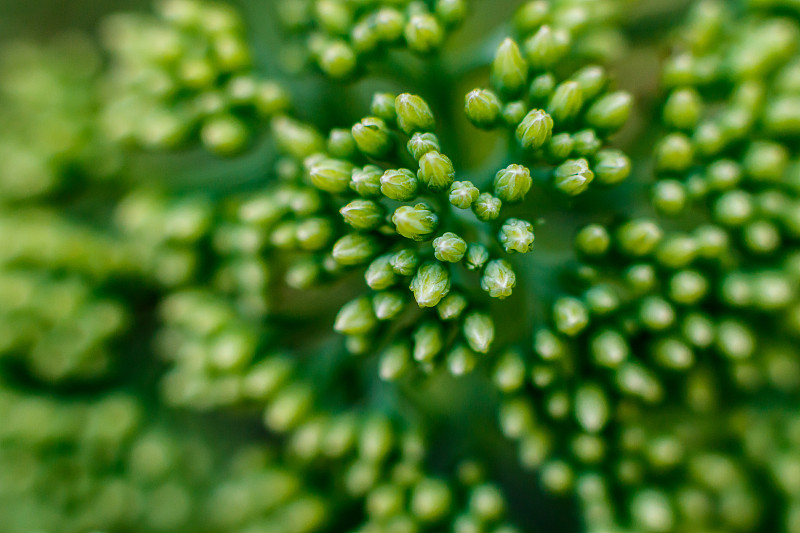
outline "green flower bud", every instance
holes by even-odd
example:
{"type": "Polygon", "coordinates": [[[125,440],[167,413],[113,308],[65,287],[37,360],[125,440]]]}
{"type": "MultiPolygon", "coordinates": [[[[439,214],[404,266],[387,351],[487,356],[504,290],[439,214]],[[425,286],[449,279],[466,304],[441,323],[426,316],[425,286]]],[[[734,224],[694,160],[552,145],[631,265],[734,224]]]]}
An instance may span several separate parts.
{"type": "Polygon", "coordinates": [[[370,260],[378,250],[378,244],[374,237],[367,235],[356,233],[351,233],[342,237],[334,244],[332,254],[334,259],[338,264],[347,266],[363,264],[370,260]]]}
{"type": "Polygon", "coordinates": [[[693,235],[697,248],[698,256],[711,259],[722,256],[729,248],[729,239],[726,231],[716,226],[708,225],[704,225],[696,228],[693,235]]]}
{"type": "Polygon", "coordinates": [[[356,168],[352,170],[351,177],[351,181],[349,187],[359,195],[366,198],[379,196],[381,193],[381,178],[384,172],[381,168],[374,165],[368,165],[362,168],[356,168]]]}
{"type": "Polygon", "coordinates": [[[597,136],[595,130],[591,129],[586,129],[574,133],[572,137],[573,141],[573,152],[580,156],[587,157],[593,156],[598,152],[602,145],[602,141],[597,136]]]}
{"type": "Polygon", "coordinates": [[[507,394],[518,390],[525,384],[525,364],[520,354],[513,350],[507,350],[502,355],[495,368],[492,378],[495,385],[500,391],[507,394]]]}
{"type": "Polygon", "coordinates": [[[452,497],[449,489],[443,481],[427,478],[420,481],[412,490],[410,506],[412,512],[416,518],[423,522],[436,522],[450,512],[450,509],[452,497]]]}
{"type": "Polygon", "coordinates": [[[581,253],[588,256],[599,256],[605,254],[609,248],[611,240],[608,231],[602,225],[596,224],[591,224],[582,228],[577,234],[575,238],[575,247],[581,253]]]}
{"type": "Polygon", "coordinates": [[[289,265],[285,274],[284,279],[287,285],[298,290],[302,290],[310,288],[319,280],[321,272],[321,267],[319,263],[313,260],[298,260],[289,265]]]}
{"type": "Polygon", "coordinates": [[[589,168],[588,162],[584,159],[578,159],[576,160],[567,160],[556,168],[554,172],[554,183],[557,188],[563,192],[570,195],[577,195],[585,191],[594,178],[594,174],[589,168]]]}
{"type": "Polygon", "coordinates": [[[380,191],[387,197],[394,200],[403,201],[408,201],[413,199],[417,196],[418,182],[417,178],[412,171],[405,169],[389,169],[384,172],[380,179],[380,191]]]}
{"type": "Polygon", "coordinates": [[[520,253],[528,253],[533,249],[534,239],[533,225],[529,222],[523,220],[511,218],[507,220],[500,229],[498,236],[498,240],[507,253],[519,252],[520,253]]]}
{"type": "Polygon", "coordinates": [[[222,115],[208,119],[204,124],[201,131],[201,138],[205,147],[211,151],[219,155],[230,155],[241,151],[248,141],[249,133],[244,123],[235,117],[228,115],[222,115]]]}
{"type": "Polygon", "coordinates": [[[532,69],[537,70],[546,70],[554,66],[566,55],[569,50],[570,44],[570,35],[565,31],[551,29],[549,25],[544,25],[524,43],[525,56],[532,69]]]}
{"type": "Polygon", "coordinates": [[[742,170],[738,163],[725,159],[719,159],[708,166],[705,178],[709,188],[714,190],[721,191],[733,189],[739,184],[743,176],[742,170]]]}
{"type": "Polygon", "coordinates": [[[533,349],[537,355],[546,361],[551,361],[563,358],[566,352],[566,348],[563,342],[554,333],[547,329],[538,329],[534,335],[533,342],[533,349]]]}
{"type": "Polygon", "coordinates": [[[370,107],[370,113],[388,123],[394,122],[396,118],[396,114],[395,105],[396,95],[389,93],[375,93],[373,96],[370,107]]]}
{"type": "Polygon", "coordinates": [[[606,85],[608,79],[606,71],[602,66],[591,65],[582,68],[573,74],[571,79],[579,84],[585,102],[590,100],[601,94],[606,85]]]}
{"type": "Polygon", "coordinates": [[[373,310],[378,320],[391,320],[397,317],[405,308],[405,299],[401,293],[393,291],[384,291],[376,293],[373,297],[373,310]]]}
{"type": "Polygon", "coordinates": [[[779,248],[781,244],[781,235],[777,226],[771,222],[763,220],[759,220],[748,223],[744,228],[743,235],[744,243],[748,250],[755,253],[764,254],[773,252],[779,248]]]}
{"type": "Polygon", "coordinates": [[[694,305],[704,297],[708,290],[708,282],[706,278],[696,271],[684,270],[673,275],[669,282],[669,295],[671,299],[677,303],[688,305],[694,305]]]}
{"type": "Polygon", "coordinates": [[[440,191],[448,188],[453,183],[455,172],[453,165],[448,157],[436,151],[432,151],[423,155],[419,160],[419,169],[416,176],[432,191],[440,191]]]}
{"type": "Polygon", "coordinates": [[[547,111],[551,116],[555,122],[560,124],[568,121],[576,117],[582,107],[584,99],[579,84],[574,81],[566,81],[557,86],[551,96],[548,104],[547,111]]]}
{"type": "Polygon", "coordinates": [[[397,233],[409,239],[417,241],[423,240],[432,234],[438,225],[438,217],[424,204],[420,203],[413,206],[401,206],[397,208],[392,216],[392,221],[395,226],[397,233]]]}
{"type": "Polygon", "coordinates": [[[639,313],[639,317],[642,324],[647,328],[654,331],[661,331],[671,326],[675,320],[675,313],[674,309],[668,302],[661,298],[656,296],[650,296],[641,301],[639,313]]]}
{"type": "Polygon", "coordinates": [[[339,210],[346,223],[357,230],[366,230],[375,229],[383,223],[385,214],[382,206],[374,201],[368,200],[353,200],[339,210]]]}
{"type": "Polygon", "coordinates": [[[589,433],[597,433],[603,429],[609,419],[610,411],[610,407],[605,394],[600,386],[593,384],[587,384],[581,386],[576,393],[575,398],[575,417],[582,428],[589,433]]]}
{"type": "Polygon", "coordinates": [[[636,219],[628,222],[623,225],[617,230],[616,235],[619,248],[624,253],[631,256],[643,256],[652,252],[661,240],[663,233],[660,227],[653,221],[646,219],[636,219]]]}
{"type": "Polygon", "coordinates": [[[482,221],[489,221],[498,218],[502,204],[501,200],[488,193],[482,193],[472,205],[472,209],[478,219],[482,221]]]}
{"type": "Polygon", "coordinates": [[[377,10],[374,17],[375,30],[382,41],[389,43],[396,41],[402,36],[404,27],[406,22],[405,17],[400,11],[392,7],[385,6],[377,10]]]}
{"type": "Polygon", "coordinates": [[[319,67],[325,74],[333,78],[340,79],[344,78],[353,73],[357,64],[357,57],[354,50],[345,42],[336,40],[326,45],[318,60],[319,67]]]}
{"type": "Polygon", "coordinates": [[[521,165],[512,164],[496,173],[494,180],[494,194],[504,202],[517,202],[522,201],[532,186],[532,181],[529,169],[521,165]]]}
{"type": "Polygon", "coordinates": [[[495,333],[494,324],[490,316],[484,313],[478,311],[468,314],[464,320],[462,331],[467,342],[470,348],[476,352],[481,353],[488,353],[494,338],[495,333]]]}
{"type": "Polygon", "coordinates": [[[380,36],[373,23],[369,18],[362,18],[358,23],[353,26],[350,32],[350,42],[357,54],[362,55],[372,52],[379,46],[380,36]]]}
{"type": "Polygon", "coordinates": [[[513,19],[514,24],[519,33],[527,34],[537,29],[546,21],[549,14],[549,3],[545,0],[535,0],[524,3],[516,12],[513,19]]]}
{"type": "Polygon", "coordinates": [[[653,266],[645,264],[635,264],[628,268],[624,274],[625,280],[631,289],[640,294],[648,292],[652,290],[656,283],[656,274],[653,266]]]}
{"type": "Polygon", "coordinates": [[[352,165],[345,161],[333,159],[324,159],[311,166],[309,173],[312,183],[319,189],[333,193],[342,193],[348,189],[351,181],[352,165]]]}
{"type": "Polygon", "coordinates": [[[599,315],[607,315],[617,310],[620,302],[616,291],[611,287],[607,285],[597,285],[585,291],[584,300],[592,314],[599,315]]]}
{"type": "Polygon", "coordinates": [[[366,117],[352,127],[352,136],[358,148],[362,153],[371,157],[379,158],[385,155],[390,148],[392,143],[392,139],[391,134],[384,121],[377,117],[366,117]]]}
{"type": "Polygon", "coordinates": [[[630,350],[623,336],[614,330],[606,329],[592,337],[590,344],[590,348],[593,359],[597,365],[612,368],[618,367],[628,356],[630,350]]]}
{"type": "Polygon", "coordinates": [[[758,141],[750,144],[745,154],[743,165],[748,176],[752,179],[758,181],[764,181],[777,182],[781,180],[789,163],[789,154],[787,150],[783,145],[772,142],[758,141]]]}
{"type": "Polygon", "coordinates": [[[329,135],[327,143],[327,149],[330,154],[336,158],[345,159],[352,157],[355,153],[356,148],[355,143],[350,131],[343,129],[332,129],[329,135]]]}
{"type": "Polygon", "coordinates": [[[667,125],[677,129],[688,130],[692,130],[697,124],[702,114],[702,110],[703,102],[698,92],[692,87],[674,90],[670,95],[664,107],[664,120],[667,125]]]}
{"type": "Polygon", "coordinates": [[[409,371],[411,364],[411,351],[409,346],[404,342],[396,342],[392,344],[381,354],[379,364],[379,375],[382,380],[387,381],[395,381],[404,375],[409,371]]]}
{"type": "Polygon", "coordinates": [[[311,218],[303,221],[296,226],[296,239],[301,249],[312,251],[322,249],[327,245],[333,233],[333,227],[329,219],[323,218],[311,218]]]}
{"type": "Polygon", "coordinates": [[[465,266],[470,270],[481,270],[489,259],[489,250],[484,246],[477,243],[469,243],[465,257],[465,266]]]}
{"type": "MultiPolygon", "coordinates": [[[[284,111],[290,107],[290,97],[286,89],[281,86],[277,83],[270,81],[261,81],[254,89],[253,99],[256,109],[262,117],[270,117],[276,114],[284,111]]],[[[231,92],[235,90],[232,83],[231,92]]]]}
{"type": "Polygon", "coordinates": [[[437,312],[440,318],[445,321],[457,319],[468,305],[468,301],[462,294],[454,292],[450,292],[436,305],[437,312]]]}
{"type": "Polygon", "coordinates": [[[435,16],[425,13],[421,13],[411,16],[404,30],[404,35],[407,43],[410,50],[422,54],[432,52],[440,46],[444,38],[444,31],[435,16]]]}
{"type": "Polygon", "coordinates": [[[481,288],[488,293],[490,297],[504,299],[511,295],[512,291],[516,284],[516,276],[511,266],[507,261],[501,259],[497,259],[488,262],[481,278],[481,288]]]}
{"type": "Polygon", "coordinates": [[[513,94],[518,92],[526,84],[527,80],[528,66],[524,59],[516,42],[510,38],[506,38],[497,49],[491,68],[491,81],[493,86],[502,91],[508,94],[513,94]]]}
{"type": "Polygon", "coordinates": [[[489,90],[483,89],[474,89],[465,96],[465,112],[467,117],[471,123],[480,128],[489,129],[496,125],[501,109],[502,103],[495,93],[489,90]]]}
{"type": "Polygon", "coordinates": [[[543,146],[551,137],[553,126],[553,119],[544,111],[540,109],[534,109],[527,114],[519,125],[516,130],[516,137],[524,149],[537,149],[543,146]]]}
{"type": "Polygon", "coordinates": [[[693,161],[693,149],[690,141],[684,134],[674,133],[663,138],[658,144],[656,148],[656,167],[658,171],[670,171],[679,172],[687,170],[691,165],[693,161]]]}
{"type": "Polygon", "coordinates": [[[684,319],[681,328],[682,333],[687,340],[695,346],[701,348],[706,348],[710,346],[714,340],[715,336],[715,331],[713,322],[703,315],[698,313],[690,313],[684,319]]]}
{"type": "Polygon", "coordinates": [[[413,357],[415,361],[422,362],[431,362],[442,350],[444,346],[444,335],[441,327],[438,323],[432,322],[426,322],[419,326],[412,334],[413,340],[413,357]]]}
{"type": "Polygon", "coordinates": [[[433,114],[427,103],[419,96],[406,93],[396,96],[395,105],[398,125],[403,131],[409,135],[416,131],[420,131],[424,132],[433,129],[435,123],[433,114]]]}
{"type": "Polygon", "coordinates": [[[556,80],[552,73],[547,72],[538,76],[532,80],[529,90],[529,99],[533,105],[542,105],[548,101],[556,85],[556,80]]]}
{"type": "Polygon", "coordinates": [[[403,249],[394,254],[391,259],[390,262],[394,270],[398,275],[409,276],[416,272],[419,261],[417,254],[412,249],[403,249]]]}
{"type": "Polygon", "coordinates": [[[391,255],[383,255],[372,261],[365,273],[365,279],[368,286],[374,290],[380,290],[385,289],[393,285],[397,280],[396,275],[390,264],[391,255]]]}
{"type": "Polygon", "coordinates": [[[562,161],[568,158],[573,151],[575,144],[573,137],[568,133],[560,133],[562,134],[553,135],[546,145],[547,154],[553,161],[562,161]]]}
{"type": "Polygon", "coordinates": [[[434,307],[447,295],[450,290],[450,275],[448,269],[439,262],[429,262],[420,266],[413,278],[409,287],[413,293],[417,304],[421,307],[434,307]]]}
{"type": "Polygon", "coordinates": [[[470,181],[456,181],[451,185],[449,193],[449,200],[452,206],[462,209],[469,209],[477,199],[480,193],[477,187],[475,187],[470,181]]]}
{"type": "Polygon", "coordinates": [[[599,130],[610,131],[615,131],[622,127],[629,117],[632,106],[633,99],[629,93],[622,91],[610,93],[600,98],[586,110],[585,119],[589,125],[599,130]]]}
{"type": "Polygon", "coordinates": [[[561,297],[553,304],[553,318],[556,328],[561,332],[569,336],[574,336],[581,332],[589,324],[589,315],[586,307],[581,300],[571,297],[561,297]]]}
{"type": "Polygon", "coordinates": [[[734,320],[724,320],[719,325],[717,329],[716,344],[717,348],[721,354],[731,359],[737,360],[746,359],[752,356],[755,351],[756,345],[756,340],[753,334],[746,326],[739,322],[734,320]]]}
{"type": "Polygon", "coordinates": [[[631,167],[630,159],[621,151],[613,149],[607,149],[598,151],[593,168],[594,172],[599,182],[605,185],[614,185],[626,179],[630,173],[631,167]]]}
{"type": "Polygon", "coordinates": [[[484,484],[474,488],[470,496],[469,506],[472,514],[484,521],[491,521],[501,519],[505,510],[505,503],[502,495],[495,485],[484,484]]]}
{"type": "Polygon", "coordinates": [[[433,240],[434,255],[437,260],[445,262],[450,262],[454,263],[460,261],[466,253],[467,243],[460,237],[456,234],[451,232],[447,232],[433,240]]]}
{"type": "Polygon", "coordinates": [[[462,376],[472,371],[477,363],[477,358],[475,353],[464,345],[462,344],[457,344],[447,353],[447,365],[449,372],[455,376],[462,376]]]}
{"type": "Polygon", "coordinates": [[[681,213],[686,205],[687,193],[682,183],[676,180],[661,180],[653,186],[652,201],[653,205],[660,213],[668,215],[676,215],[681,213]]]}
{"type": "Polygon", "coordinates": [[[265,425],[274,432],[282,433],[292,429],[301,423],[309,411],[313,400],[313,394],[309,387],[299,384],[288,386],[280,390],[277,395],[265,410],[263,416],[265,425]]]}
{"type": "Polygon", "coordinates": [[[722,130],[720,126],[714,122],[706,121],[700,123],[694,130],[692,141],[698,153],[708,157],[719,153],[724,147],[726,141],[722,130]]]}
{"type": "Polygon", "coordinates": [[[377,319],[374,313],[371,301],[368,297],[362,296],[344,305],[337,314],[334,325],[334,330],[340,333],[348,335],[359,335],[369,333],[377,324],[377,319]]]}
{"type": "Polygon", "coordinates": [[[330,33],[335,34],[346,34],[353,21],[353,14],[349,6],[344,2],[337,0],[320,0],[314,3],[314,14],[316,19],[321,26],[330,33]]]}
{"type": "Polygon", "coordinates": [[[663,395],[663,388],[661,384],[658,380],[648,369],[637,363],[632,362],[628,362],[621,365],[617,371],[616,379],[617,385],[621,392],[630,395],[637,396],[648,402],[654,403],[660,401],[663,395]]]}
{"type": "Polygon", "coordinates": [[[721,195],[714,204],[713,209],[714,219],[720,223],[729,226],[741,226],[751,219],[755,211],[751,195],[745,191],[739,190],[734,190],[721,195]]]}
{"type": "Polygon", "coordinates": [[[413,156],[416,161],[420,161],[423,156],[430,152],[439,152],[440,148],[438,139],[436,135],[432,133],[418,133],[413,134],[407,144],[407,151],[413,156]]]}

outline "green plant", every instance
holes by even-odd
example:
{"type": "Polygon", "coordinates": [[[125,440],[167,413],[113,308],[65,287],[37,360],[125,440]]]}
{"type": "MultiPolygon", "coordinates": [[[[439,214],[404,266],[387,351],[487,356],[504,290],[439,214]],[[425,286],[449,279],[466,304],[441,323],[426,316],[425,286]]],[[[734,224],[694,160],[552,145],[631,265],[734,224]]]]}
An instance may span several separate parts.
{"type": "Polygon", "coordinates": [[[111,14],[100,28],[102,47],[76,36],[45,44],[7,43],[0,64],[0,155],[0,413],[0,531],[128,532],[365,533],[569,531],[646,533],[800,531],[800,293],[800,9],[792,0],[702,0],[671,5],[643,0],[536,0],[521,2],[374,0],[300,0],[232,5],[194,0],[164,0],[149,14],[111,14]]]}

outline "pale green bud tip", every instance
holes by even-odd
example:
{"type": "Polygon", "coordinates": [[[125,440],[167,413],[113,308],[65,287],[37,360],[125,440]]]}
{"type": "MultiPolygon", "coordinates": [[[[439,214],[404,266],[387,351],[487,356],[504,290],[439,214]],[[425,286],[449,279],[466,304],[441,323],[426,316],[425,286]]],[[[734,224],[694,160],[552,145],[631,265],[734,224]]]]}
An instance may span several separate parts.
{"type": "Polygon", "coordinates": [[[501,259],[496,259],[487,263],[481,280],[481,288],[488,293],[490,297],[503,299],[511,295],[512,291],[516,284],[516,276],[509,262],[501,259]]]}
{"type": "Polygon", "coordinates": [[[500,229],[498,236],[498,240],[508,254],[514,252],[523,253],[528,253],[533,249],[534,241],[534,236],[533,225],[529,222],[523,220],[511,218],[507,220],[500,229]]]}
{"type": "Polygon", "coordinates": [[[433,522],[443,517],[449,512],[451,503],[451,494],[449,489],[443,481],[432,479],[423,479],[414,487],[411,497],[411,511],[418,519],[424,522],[433,522]]]}
{"type": "Polygon", "coordinates": [[[350,131],[345,129],[332,129],[329,135],[327,143],[327,149],[330,154],[336,158],[341,159],[346,159],[350,158],[355,154],[356,148],[356,144],[350,131]]]}
{"type": "Polygon", "coordinates": [[[495,93],[491,91],[483,89],[474,89],[465,96],[465,112],[468,119],[476,126],[480,128],[490,128],[495,125],[500,114],[502,103],[495,93]]]}
{"type": "Polygon", "coordinates": [[[684,185],[679,180],[661,180],[653,186],[652,199],[653,206],[661,213],[667,215],[677,215],[684,209],[687,199],[687,193],[684,185]]]}
{"type": "Polygon", "coordinates": [[[680,172],[689,168],[693,161],[693,148],[690,139],[684,135],[679,133],[675,133],[665,136],[659,143],[656,148],[656,160],[655,164],[657,170],[666,172],[671,171],[680,172]]]}
{"type": "Polygon", "coordinates": [[[452,348],[447,355],[447,365],[450,372],[456,376],[462,376],[472,371],[477,363],[477,358],[474,352],[466,346],[462,344],[458,344],[452,348]]]}
{"type": "Polygon", "coordinates": [[[449,193],[449,200],[452,206],[462,209],[469,209],[477,199],[480,193],[478,188],[468,181],[456,181],[451,185],[449,193]]]}
{"type": "Polygon", "coordinates": [[[334,244],[332,254],[335,261],[342,265],[357,265],[365,263],[374,256],[378,249],[378,244],[374,237],[367,235],[355,233],[351,233],[342,237],[334,244]]]}
{"type": "Polygon", "coordinates": [[[547,107],[547,111],[552,117],[554,121],[560,124],[576,117],[582,106],[584,101],[580,85],[574,81],[567,81],[558,85],[551,96],[547,107]]]}
{"type": "Polygon", "coordinates": [[[376,228],[382,224],[384,217],[384,211],[381,205],[370,200],[354,200],[340,209],[340,212],[346,223],[355,229],[360,230],[367,230],[376,228]]]}
{"type": "Polygon", "coordinates": [[[404,343],[394,343],[387,348],[381,355],[379,363],[379,374],[381,378],[386,381],[393,381],[398,379],[408,372],[411,362],[411,351],[408,345],[404,343]]]}
{"type": "Polygon", "coordinates": [[[597,385],[590,384],[581,386],[576,394],[575,401],[575,416],[582,428],[589,433],[597,433],[604,427],[609,417],[609,405],[603,390],[597,385]]]}
{"type": "Polygon", "coordinates": [[[394,200],[403,201],[411,200],[417,196],[418,184],[417,178],[412,171],[405,169],[389,169],[384,172],[380,179],[380,191],[387,197],[394,200]]]}
{"type": "Polygon", "coordinates": [[[436,307],[440,318],[443,320],[452,320],[457,319],[466,308],[468,303],[467,299],[462,294],[454,292],[449,292],[439,303],[436,307]]]}
{"type": "Polygon", "coordinates": [[[383,120],[377,117],[366,117],[352,127],[352,136],[359,150],[366,155],[377,158],[385,155],[391,146],[392,140],[391,134],[383,120]]]}
{"type": "Polygon", "coordinates": [[[557,188],[563,192],[570,195],[576,195],[585,191],[594,178],[594,174],[590,168],[586,159],[578,159],[576,160],[569,160],[563,163],[556,168],[554,174],[554,183],[557,188]]]}
{"type": "Polygon", "coordinates": [[[622,127],[627,120],[630,114],[633,101],[632,97],[628,92],[620,91],[605,95],[596,101],[587,111],[585,116],[587,123],[591,126],[600,130],[609,131],[614,131],[622,127]]]}
{"type": "Polygon", "coordinates": [[[664,107],[664,120],[667,125],[679,129],[684,129],[689,130],[694,128],[701,117],[702,111],[702,100],[696,89],[690,87],[676,90],[671,93],[664,107]]]}
{"type": "Polygon", "coordinates": [[[609,248],[611,241],[610,236],[606,228],[598,224],[590,224],[581,229],[576,236],[575,241],[576,248],[582,253],[589,256],[598,256],[604,254],[609,248]]]}
{"type": "Polygon", "coordinates": [[[494,86],[505,93],[512,94],[517,92],[525,86],[527,79],[528,67],[516,42],[510,38],[506,38],[497,49],[491,70],[491,79],[494,86]]]}
{"type": "Polygon", "coordinates": [[[593,169],[596,176],[599,182],[605,185],[614,185],[624,180],[629,176],[631,169],[631,160],[622,152],[615,149],[607,149],[597,152],[593,169]]]}
{"type": "Polygon", "coordinates": [[[555,30],[551,29],[549,25],[544,25],[524,43],[525,56],[530,66],[534,69],[547,69],[553,66],[566,55],[570,46],[570,37],[567,32],[559,29],[555,30]]]}
{"type": "Polygon", "coordinates": [[[588,324],[589,320],[588,308],[578,299],[571,297],[562,297],[555,302],[553,308],[553,318],[557,329],[561,332],[570,336],[574,336],[581,332],[588,324]]]}
{"type": "Polygon", "coordinates": [[[434,126],[434,116],[429,106],[420,96],[404,93],[397,96],[395,102],[395,106],[397,117],[397,121],[400,128],[409,135],[416,131],[430,131],[434,126]]]}
{"type": "Polygon", "coordinates": [[[374,313],[371,301],[368,297],[360,297],[344,305],[340,310],[335,319],[334,328],[337,332],[348,335],[360,335],[365,334],[372,330],[377,324],[377,319],[374,313]]]}
{"type": "Polygon", "coordinates": [[[413,333],[414,346],[412,356],[414,360],[427,363],[431,362],[442,350],[444,346],[444,334],[440,324],[433,322],[426,322],[417,328],[413,333]]]}
{"type": "Polygon", "coordinates": [[[374,165],[367,165],[366,167],[353,169],[351,176],[350,188],[363,197],[378,197],[381,193],[381,178],[384,172],[381,168],[374,165]]]}
{"type": "Polygon", "coordinates": [[[440,148],[438,139],[436,135],[430,132],[422,133],[417,132],[412,135],[407,144],[408,152],[418,161],[425,155],[430,152],[439,152],[440,148]]]}
{"type": "Polygon", "coordinates": [[[513,164],[497,172],[494,179],[494,194],[504,202],[518,202],[524,199],[532,185],[532,180],[529,169],[521,165],[513,164]]]}
{"type": "Polygon", "coordinates": [[[445,262],[457,262],[461,260],[466,253],[467,245],[466,241],[453,232],[448,232],[433,240],[434,254],[437,260],[445,262]]]}
{"type": "Polygon", "coordinates": [[[211,118],[204,123],[202,128],[201,135],[204,146],[211,151],[220,155],[232,155],[242,150],[248,141],[249,133],[245,124],[233,116],[224,115],[217,117],[211,118]]]}
{"type": "Polygon", "coordinates": [[[493,485],[487,483],[478,486],[473,489],[470,497],[469,506],[471,511],[482,520],[487,521],[497,520],[501,518],[505,510],[505,501],[499,489],[493,485]]]}
{"type": "Polygon", "coordinates": [[[650,253],[656,247],[663,237],[663,232],[656,222],[646,219],[637,219],[628,222],[621,226],[617,232],[617,241],[619,246],[622,251],[630,255],[637,256],[642,256],[650,253]]]}
{"type": "Polygon", "coordinates": [[[479,353],[487,353],[494,339],[495,333],[494,323],[489,315],[481,312],[472,312],[465,317],[462,330],[465,338],[471,349],[479,353]]]}
{"type": "Polygon", "coordinates": [[[396,275],[390,264],[391,255],[385,255],[377,258],[370,264],[365,273],[365,279],[369,287],[375,290],[380,290],[385,289],[393,285],[397,280],[396,275]]]}
{"type": "Polygon", "coordinates": [[[421,203],[414,206],[401,206],[397,208],[392,216],[392,221],[398,233],[407,238],[418,241],[423,240],[431,234],[435,230],[438,225],[438,217],[424,204],[421,203]]]}
{"type": "Polygon", "coordinates": [[[417,254],[412,249],[404,249],[395,253],[392,257],[390,261],[391,266],[398,275],[409,276],[416,272],[419,261],[417,254]]]}
{"type": "Polygon", "coordinates": [[[396,95],[389,93],[375,93],[371,101],[370,112],[371,114],[387,122],[393,122],[396,118],[395,101],[396,95]]]}
{"type": "Polygon", "coordinates": [[[483,267],[489,259],[489,250],[484,246],[477,243],[470,243],[468,246],[465,258],[465,266],[470,270],[481,270],[483,267]]]}
{"type": "Polygon", "coordinates": [[[373,309],[378,320],[390,320],[396,317],[402,312],[405,307],[405,299],[401,293],[392,291],[379,292],[373,296],[373,309]]]}
{"type": "Polygon", "coordinates": [[[482,193],[472,205],[472,209],[478,219],[482,221],[486,221],[495,220],[499,216],[502,205],[502,201],[488,193],[482,193]]]}
{"type": "Polygon", "coordinates": [[[422,156],[419,161],[419,169],[417,173],[418,178],[432,191],[440,191],[446,189],[453,183],[455,172],[453,165],[448,157],[436,151],[430,151],[422,156]]]}
{"type": "Polygon", "coordinates": [[[309,175],[314,186],[322,190],[333,193],[342,193],[348,189],[351,181],[352,165],[345,161],[334,159],[324,159],[313,164],[309,170],[309,175]]]}
{"type": "Polygon", "coordinates": [[[522,146],[527,149],[537,149],[543,146],[550,138],[552,134],[553,124],[553,119],[544,110],[538,109],[534,109],[529,111],[517,128],[516,131],[516,137],[522,146]]]}
{"type": "Polygon", "coordinates": [[[357,64],[357,57],[354,50],[347,43],[340,41],[335,41],[325,46],[318,59],[318,63],[322,71],[329,76],[333,78],[343,78],[348,76],[354,71],[357,64]]]}
{"type": "Polygon", "coordinates": [[[428,53],[438,48],[441,44],[444,38],[444,30],[438,20],[433,15],[426,13],[419,13],[410,18],[404,30],[404,35],[409,48],[418,53],[428,53]]]}
{"type": "Polygon", "coordinates": [[[420,266],[413,278],[409,287],[413,293],[417,304],[421,307],[435,307],[447,295],[450,290],[450,275],[448,270],[445,266],[438,262],[429,262],[420,266]]]}

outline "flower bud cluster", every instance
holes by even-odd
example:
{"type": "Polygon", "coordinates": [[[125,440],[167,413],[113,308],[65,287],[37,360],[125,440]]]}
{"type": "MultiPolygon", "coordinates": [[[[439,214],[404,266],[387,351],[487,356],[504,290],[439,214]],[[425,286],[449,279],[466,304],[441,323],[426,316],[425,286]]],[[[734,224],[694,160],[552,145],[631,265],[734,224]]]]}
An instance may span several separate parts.
{"type": "Polygon", "coordinates": [[[156,15],[123,14],[107,19],[104,29],[104,41],[112,56],[107,103],[103,112],[106,135],[119,142],[130,143],[151,149],[168,149],[178,147],[197,137],[206,149],[220,155],[233,155],[248,146],[257,119],[267,119],[286,110],[289,100],[287,91],[276,82],[260,78],[253,73],[251,51],[243,36],[243,23],[237,11],[228,5],[197,0],[167,0],[159,3],[156,15]]]}
{"type": "Polygon", "coordinates": [[[387,50],[397,48],[406,49],[416,54],[425,55],[437,52],[442,45],[448,33],[461,23],[467,13],[467,0],[436,0],[432,2],[382,0],[370,2],[350,2],[346,0],[298,0],[290,2],[282,2],[277,5],[278,15],[285,29],[295,35],[296,42],[286,44],[284,54],[291,67],[297,68],[303,63],[296,58],[299,48],[301,56],[307,56],[325,75],[335,79],[349,78],[365,67],[371,60],[387,50]]]}

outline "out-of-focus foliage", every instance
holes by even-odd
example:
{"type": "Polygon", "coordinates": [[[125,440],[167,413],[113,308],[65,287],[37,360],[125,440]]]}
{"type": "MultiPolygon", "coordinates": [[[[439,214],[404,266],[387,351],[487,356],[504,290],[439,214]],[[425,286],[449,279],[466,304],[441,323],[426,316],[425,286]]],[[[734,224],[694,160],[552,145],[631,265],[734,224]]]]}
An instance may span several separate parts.
{"type": "Polygon", "coordinates": [[[128,13],[108,13],[89,35],[4,43],[0,57],[0,411],[0,532],[29,532],[464,533],[583,531],[595,533],[800,532],[800,160],[800,10],[792,1],[547,0],[487,2],[476,0],[303,0],[229,3],[198,0],[164,0],[128,13]]]}

